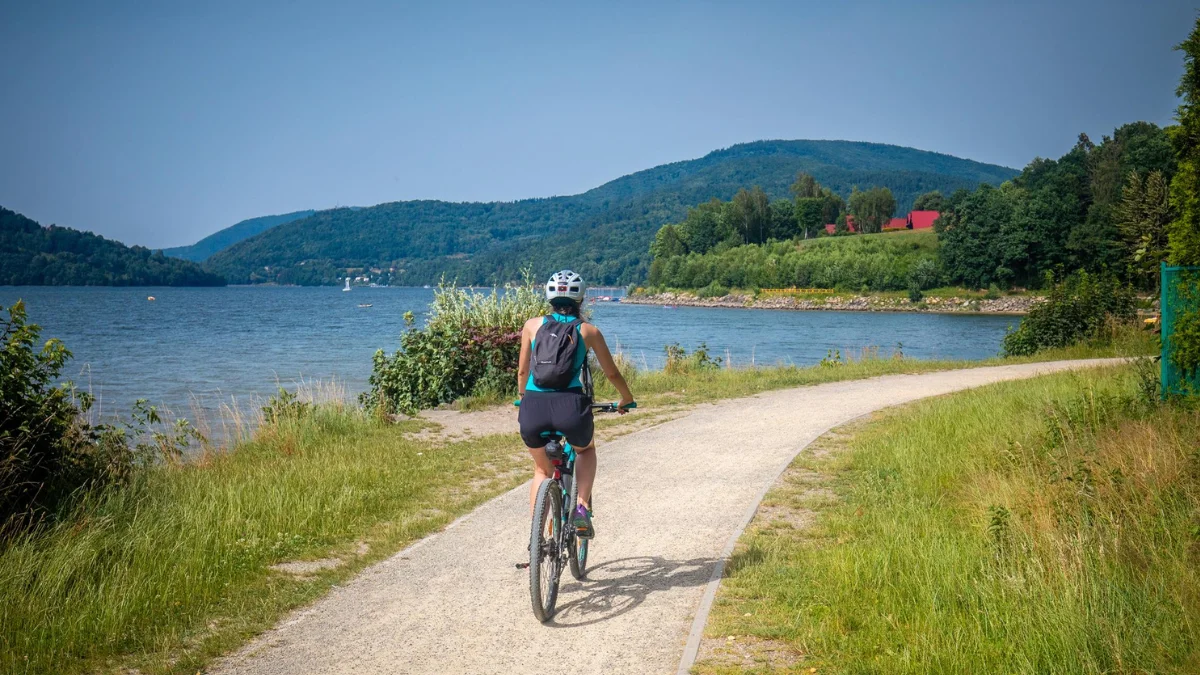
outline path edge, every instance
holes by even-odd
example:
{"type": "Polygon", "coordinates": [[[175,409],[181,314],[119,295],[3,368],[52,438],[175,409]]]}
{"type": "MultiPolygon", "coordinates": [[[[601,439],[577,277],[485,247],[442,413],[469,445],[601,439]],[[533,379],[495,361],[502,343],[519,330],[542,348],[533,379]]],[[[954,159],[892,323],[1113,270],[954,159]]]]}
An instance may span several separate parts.
{"type": "Polygon", "coordinates": [[[707,583],[689,632],[687,641],[677,669],[677,675],[689,675],[691,667],[697,658],[705,627],[727,562],[731,557],[734,549],[745,530],[753,520],[766,496],[800,454],[818,440],[836,428],[854,423],[864,418],[874,415],[878,409],[829,426],[821,430],[814,438],[797,449],[782,465],[771,480],[756,497],[754,502],[745,514],[723,549],[707,583]]]}

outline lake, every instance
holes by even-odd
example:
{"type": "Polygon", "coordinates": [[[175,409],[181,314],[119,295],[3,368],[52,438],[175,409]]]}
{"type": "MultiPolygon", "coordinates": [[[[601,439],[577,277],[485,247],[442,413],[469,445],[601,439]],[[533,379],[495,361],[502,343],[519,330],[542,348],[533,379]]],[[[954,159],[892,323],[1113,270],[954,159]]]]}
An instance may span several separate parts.
{"type": "MultiPolygon", "coordinates": [[[[59,337],[75,355],[65,374],[96,397],[102,414],[127,414],[135,399],[144,398],[185,415],[195,404],[209,411],[236,398],[242,405],[301,380],[339,380],[351,395],[364,390],[376,349],[395,350],[405,311],[423,315],[434,291],[420,288],[358,288],[346,293],[339,288],[255,287],[192,288],[0,287],[0,302],[6,307],[24,298],[31,321],[43,326],[43,338],[59,337]]],[[[1006,329],[1019,320],[1008,316],[849,312],[809,312],[645,306],[616,303],[593,304],[592,320],[602,329],[612,347],[618,347],[642,367],[661,368],[664,345],[677,342],[690,351],[705,342],[713,355],[732,360],[733,365],[816,364],[832,349],[851,355],[873,345],[886,354],[901,344],[905,355],[918,358],[983,359],[997,354],[1006,329]]]]}

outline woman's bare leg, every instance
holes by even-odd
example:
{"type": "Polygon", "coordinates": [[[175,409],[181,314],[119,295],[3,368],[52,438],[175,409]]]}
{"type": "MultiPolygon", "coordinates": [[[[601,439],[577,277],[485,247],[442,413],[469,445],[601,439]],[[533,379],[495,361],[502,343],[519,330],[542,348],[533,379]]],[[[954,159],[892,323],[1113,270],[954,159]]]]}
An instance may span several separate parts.
{"type": "Polygon", "coordinates": [[[528,448],[530,454],[535,464],[534,473],[530,488],[529,505],[531,517],[534,511],[537,492],[542,482],[553,474],[553,466],[547,456],[544,447],[538,447],[536,448],[528,448]]]}
{"type": "Polygon", "coordinates": [[[575,475],[578,486],[578,503],[586,506],[590,504],[594,482],[597,471],[597,458],[594,443],[586,448],[576,450],[575,475]]]}

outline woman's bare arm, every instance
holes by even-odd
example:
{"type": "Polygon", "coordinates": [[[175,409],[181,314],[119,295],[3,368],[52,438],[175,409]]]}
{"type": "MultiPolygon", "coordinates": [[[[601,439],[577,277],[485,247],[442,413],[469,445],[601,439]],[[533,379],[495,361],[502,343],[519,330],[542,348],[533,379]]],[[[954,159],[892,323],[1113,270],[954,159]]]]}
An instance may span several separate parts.
{"type": "Polygon", "coordinates": [[[536,326],[531,330],[531,326],[536,320],[540,325],[540,319],[532,319],[523,324],[521,336],[521,343],[517,379],[517,388],[518,396],[524,397],[529,375],[531,358],[531,344],[532,338],[536,333],[536,326]]]}
{"type": "Polygon", "coordinates": [[[581,333],[586,345],[594,351],[597,359],[606,377],[618,391],[621,397],[619,404],[619,412],[624,413],[624,407],[633,402],[634,398],[624,378],[614,360],[608,348],[605,340],[600,330],[590,323],[586,323],[581,326],[581,333]]]}

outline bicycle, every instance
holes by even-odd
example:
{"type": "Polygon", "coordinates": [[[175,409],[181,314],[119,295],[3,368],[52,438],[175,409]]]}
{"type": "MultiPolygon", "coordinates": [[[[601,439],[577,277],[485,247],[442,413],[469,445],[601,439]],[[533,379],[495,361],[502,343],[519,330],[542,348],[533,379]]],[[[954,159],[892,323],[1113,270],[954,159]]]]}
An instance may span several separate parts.
{"type": "MultiPolygon", "coordinates": [[[[575,580],[582,580],[586,575],[590,539],[579,538],[571,520],[578,498],[577,484],[573,474],[576,455],[574,449],[560,432],[552,431],[540,434],[547,439],[545,451],[554,467],[554,474],[542,482],[538,489],[530,531],[529,563],[520,566],[529,567],[531,600],[534,614],[543,624],[554,615],[560,577],[565,562],[575,580]]],[[[616,403],[589,406],[594,412],[611,413],[619,411],[616,403]]],[[[625,409],[636,408],[636,403],[630,403],[625,409]]],[[[594,500],[589,500],[587,507],[591,511],[594,500]]]]}

